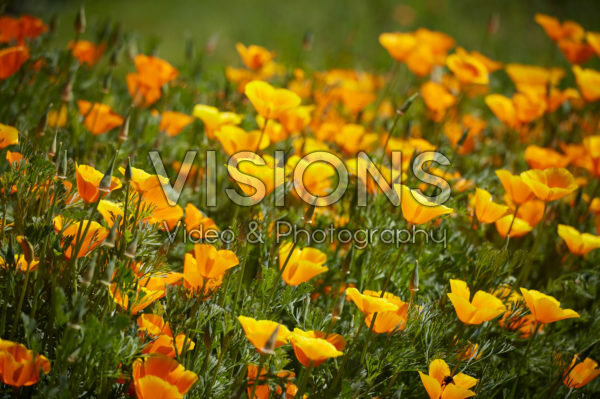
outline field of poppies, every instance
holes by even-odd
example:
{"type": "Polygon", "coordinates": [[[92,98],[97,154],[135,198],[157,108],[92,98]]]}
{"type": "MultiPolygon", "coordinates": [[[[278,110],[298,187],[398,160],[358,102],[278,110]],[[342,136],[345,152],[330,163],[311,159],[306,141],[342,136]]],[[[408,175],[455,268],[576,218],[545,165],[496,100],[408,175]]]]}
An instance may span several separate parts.
{"type": "MultiPolygon", "coordinates": [[[[600,191],[600,32],[600,28],[539,13],[526,23],[554,49],[543,66],[494,59],[484,48],[464,48],[447,32],[423,28],[378,32],[371,45],[388,60],[384,70],[364,66],[316,68],[307,60],[316,39],[308,33],[300,43],[294,61],[281,60],[269,43],[238,43],[226,50],[234,61],[217,68],[206,66],[218,43],[213,37],[186,41],[183,60],[173,63],[123,24],[108,20],[99,22],[82,6],[68,26],[68,44],[62,45],[56,18],[4,12],[0,20],[0,397],[13,398],[428,398],[600,398],[600,191]]],[[[482,44],[495,35],[498,21],[491,17],[482,44]]]]}

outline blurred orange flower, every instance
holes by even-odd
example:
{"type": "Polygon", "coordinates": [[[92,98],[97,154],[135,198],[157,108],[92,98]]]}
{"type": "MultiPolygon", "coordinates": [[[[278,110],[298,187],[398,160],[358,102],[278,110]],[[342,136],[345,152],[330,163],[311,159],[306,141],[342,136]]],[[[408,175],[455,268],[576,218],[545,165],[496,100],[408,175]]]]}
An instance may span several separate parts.
{"type": "Polygon", "coordinates": [[[18,130],[12,126],[6,125],[0,123],[0,149],[3,149],[11,145],[19,144],[18,137],[18,130]]]}
{"type": "Polygon", "coordinates": [[[246,85],[245,93],[248,98],[260,115],[267,119],[273,119],[277,118],[284,112],[299,105],[301,101],[300,97],[292,91],[285,89],[277,89],[265,82],[261,81],[252,81],[246,85]]]}
{"type": "Polygon", "coordinates": [[[74,57],[78,60],[80,64],[86,64],[90,67],[96,64],[102,57],[106,48],[106,44],[102,43],[98,45],[86,40],[79,40],[76,42],[70,41],[68,47],[70,49],[74,57]]]}
{"type": "Polygon", "coordinates": [[[215,134],[215,136],[219,141],[228,155],[232,155],[242,151],[252,151],[266,149],[269,145],[270,141],[268,136],[257,130],[248,132],[236,126],[230,125],[223,125],[215,134]]]}
{"type": "Polygon", "coordinates": [[[578,86],[583,98],[588,102],[594,102],[600,100],[600,72],[592,69],[583,69],[576,65],[573,68],[577,85],[578,86]]]}
{"type": "Polygon", "coordinates": [[[198,380],[198,376],[191,371],[187,370],[175,360],[164,356],[156,355],[134,360],[132,367],[132,374],[135,391],[138,399],[151,399],[155,398],[182,399],[185,395],[198,380]]]}
{"type": "Polygon", "coordinates": [[[255,45],[251,45],[247,47],[241,43],[236,43],[235,47],[243,62],[249,69],[255,70],[259,70],[274,59],[275,54],[263,47],[255,45]]]}
{"type": "Polygon", "coordinates": [[[0,376],[5,384],[10,385],[15,387],[30,386],[39,382],[41,373],[48,374],[51,368],[50,362],[45,356],[37,354],[36,355],[22,344],[6,340],[0,339],[0,376]]]}
{"type": "Polygon", "coordinates": [[[568,388],[580,388],[584,386],[600,375],[600,369],[597,362],[588,357],[577,364],[578,357],[574,356],[568,369],[572,369],[565,378],[564,383],[568,388]]]}
{"type": "Polygon", "coordinates": [[[93,103],[83,100],[78,100],[77,102],[80,114],[84,117],[84,124],[89,131],[95,135],[102,134],[122,125],[124,121],[122,117],[113,111],[109,105],[98,103],[93,103]]]}
{"type": "Polygon", "coordinates": [[[194,120],[192,117],[183,113],[171,111],[166,111],[161,114],[161,119],[160,123],[159,130],[165,132],[168,136],[173,137],[177,135],[194,120]]]}
{"type": "Polygon", "coordinates": [[[11,41],[15,41],[20,44],[24,43],[25,39],[31,38],[35,38],[46,32],[48,28],[41,19],[28,15],[23,15],[17,18],[4,15],[0,17],[0,42],[6,43],[10,43],[11,41]]]}
{"type": "Polygon", "coordinates": [[[5,79],[11,76],[18,71],[21,67],[29,58],[29,52],[27,48],[23,46],[16,46],[5,48],[0,50],[0,80],[5,79]]]}

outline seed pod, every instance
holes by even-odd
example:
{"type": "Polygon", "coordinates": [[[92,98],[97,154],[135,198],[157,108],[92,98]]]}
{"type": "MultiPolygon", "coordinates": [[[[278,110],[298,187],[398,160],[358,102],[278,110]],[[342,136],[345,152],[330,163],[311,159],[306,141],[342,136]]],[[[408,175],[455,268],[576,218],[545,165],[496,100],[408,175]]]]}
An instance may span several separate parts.
{"type": "Polygon", "coordinates": [[[125,182],[128,183],[131,181],[132,177],[132,162],[130,157],[128,157],[128,161],[126,167],[124,177],[125,182]]]}
{"type": "Polygon", "coordinates": [[[414,101],[419,95],[419,93],[415,93],[409,97],[401,106],[397,111],[398,114],[403,115],[408,111],[414,101]]]}
{"type": "Polygon", "coordinates": [[[119,142],[123,142],[127,140],[129,131],[130,121],[130,113],[128,113],[126,117],[124,122],[120,128],[118,135],[119,142]]]}
{"type": "Polygon", "coordinates": [[[47,127],[48,113],[49,112],[45,112],[40,119],[36,128],[36,137],[39,138],[43,136],[44,136],[47,127]]]}
{"type": "Polygon", "coordinates": [[[49,150],[48,153],[51,159],[52,157],[53,159],[56,154],[57,150],[57,137],[58,133],[56,132],[55,134],[49,150]]]}
{"type": "Polygon", "coordinates": [[[114,163],[114,156],[113,159],[110,164],[105,173],[99,185],[98,190],[106,193],[110,191],[110,190],[112,179],[114,163]]]}

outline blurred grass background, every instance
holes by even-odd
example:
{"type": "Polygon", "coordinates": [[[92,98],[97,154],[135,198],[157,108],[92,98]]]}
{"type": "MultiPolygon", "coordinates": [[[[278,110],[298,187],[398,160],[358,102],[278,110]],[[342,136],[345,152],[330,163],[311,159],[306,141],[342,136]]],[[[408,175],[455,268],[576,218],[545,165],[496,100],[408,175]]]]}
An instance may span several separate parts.
{"type": "MultiPolygon", "coordinates": [[[[238,41],[248,44],[259,44],[277,52],[279,61],[295,63],[304,35],[310,31],[315,39],[312,48],[303,59],[316,69],[331,67],[387,68],[392,62],[377,40],[379,33],[387,31],[409,31],[421,26],[447,33],[454,37],[460,45],[470,50],[478,50],[489,56],[507,62],[523,62],[544,65],[550,63],[553,45],[533,19],[536,12],[546,13],[562,19],[572,19],[580,23],[588,30],[600,31],[600,0],[460,0],[304,0],[300,1],[276,0],[181,0],[159,1],[137,0],[90,0],[84,2],[89,27],[108,19],[121,22],[125,32],[135,33],[142,43],[155,40],[159,42],[158,55],[176,64],[184,60],[185,37],[191,37],[201,48],[211,36],[217,35],[218,41],[214,55],[209,62],[240,65],[233,45],[238,41]],[[497,33],[489,38],[485,35],[491,15],[498,17],[499,25],[497,33]]],[[[7,13],[30,13],[41,17],[48,22],[54,14],[59,18],[58,40],[66,44],[73,36],[73,20],[81,2],[65,0],[8,0],[7,13]]]]}

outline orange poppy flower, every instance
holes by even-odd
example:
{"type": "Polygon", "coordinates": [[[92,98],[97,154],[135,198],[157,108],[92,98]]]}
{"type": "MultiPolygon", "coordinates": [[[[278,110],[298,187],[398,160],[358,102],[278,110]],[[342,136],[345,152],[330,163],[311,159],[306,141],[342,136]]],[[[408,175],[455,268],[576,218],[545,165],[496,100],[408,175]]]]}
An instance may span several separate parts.
{"type": "Polygon", "coordinates": [[[575,75],[576,82],[578,86],[584,100],[588,102],[592,102],[600,100],[600,72],[592,69],[583,69],[576,65],[572,67],[575,75]]]}
{"type": "Polygon", "coordinates": [[[135,65],[139,78],[140,83],[146,86],[159,88],[173,80],[178,76],[178,71],[166,61],[157,57],[138,54],[134,60],[135,65]]]}
{"type": "Polygon", "coordinates": [[[399,62],[403,62],[409,54],[417,45],[417,38],[411,33],[394,32],[396,33],[383,33],[379,35],[379,42],[388,52],[392,58],[399,62]]]}
{"type": "MultiPolygon", "coordinates": [[[[17,269],[24,272],[27,272],[36,270],[39,264],[39,260],[32,260],[30,264],[26,261],[25,256],[21,254],[22,255],[15,255],[14,260],[17,269]]],[[[2,257],[0,257],[0,267],[5,269],[9,267],[8,265],[2,257]]]]}
{"type": "MultiPolygon", "coordinates": [[[[130,183],[133,188],[139,193],[145,193],[161,187],[169,182],[169,179],[163,176],[150,174],[139,168],[131,167],[132,177],[130,183]]],[[[125,168],[119,167],[119,172],[125,177],[125,168]]]]}
{"type": "Polygon", "coordinates": [[[449,91],[446,87],[438,83],[432,81],[428,81],[421,86],[421,95],[427,107],[431,112],[432,116],[435,121],[441,121],[445,115],[446,111],[456,103],[456,99],[449,91]]]}
{"type": "Polygon", "coordinates": [[[276,168],[281,168],[278,166],[274,166],[274,159],[266,155],[262,157],[265,162],[261,165],[262,162],[257,157],[249,158],[237,158],[238,163],[236,168],[228,164],[228,170],[229,174],[236,182],[245,194],[255,203],[260,202],[263,198],[271,193],[275,188],[276,181],[275,180],[276,168]],[[251,184],[256,182],[252,179],[259,179],[264,185],[265,191],[257,189],[251,184]]]}
{"type": "Polygon", "coordinates": [[[198,379],[197,375],[191,371],[187,370],[175,360],[164,356],[151,356],[141,359],[137,359],[133,362],[132,369],[133,384],[135,388],[135,392],[138,399],[164,398],[183,399],[184,395],[188,392],[198,379]]]}
{"type": "Polygon", "coordinates": [[[327,359],[343,355],[342,351],[346,344],[344,338],[338,334],[332,334],[326,335],[325,333],[317,331],[305,331],[295,328],[293,332],[289,335],[289,339],[297,359],[303,366],[308,367],[312,364],[312,367],[317,367],[326,361],[327,359]]]}
{"type": "Polygon", "coordinates": [[[528,290],[524,288],[519,288],[531,313],[537,322],[545,324],[570,318],[580,318],[579,314],[573,310],[569,309],[562,309],[560,306],[560,302],[553,297],[542,293],[536,290],[528,290]]]}
{"type": "Polygon", "coordinates": [[[89,131],[95,135],[102,134],[122,125],[124,121],[122,117],[113,111],[109,105],[98,103],[93,103],[83,100],[78,100],[77,102],[80,114],[84,117],[84,124],[89,131]]]}
{"type": "Polygon", "coordinates": [[[236,126],[228,125],[220,127],[220,130],[215,133],[215,136],[219,141],[228,155],[232,155],[242,151],[250,151],[261,150],[268,147],[270,141],[268,136],[257,130],[248,132],[236,126]]]}
{"type": "Polygon", "coordinates": [[[135,73],[128,73],[126,76],[126,83],[133,102],[137,106],[147,107],[153,104],[160,99],[162,92],[160,86],[151,86],[144,84],[139,74],[135,73]]]}
{"type": "Polygon", "coordinates": [[[508,235],[510,228],[510,237],[520,237],[530,232],[534,228],[528,222],[518,217],[514,218],[513,222],[513,215],[507,215],[495,221],[495,225],[498,233],[504,238],[508,235]]]}
{"type": "Polygon", "coordinates": [[[575,364],[577,361],[577,356],[574,356],[568,369],[572,369],[571,370],[564,380],[565,385],[570,388],[580,388],[584,386],[600,375],[600,369],[597,362],[590,358],[585,358],[582,362],[575,364]]]}
{"type": "Polygon", "coordinates": [[[301,101],[300,97],[292,91],[285,89],[277,89],[265,82],[261,81],[253,81],[247,84],[244,92],[259,114],[267,119],[273,119],[277,118],[284,112],[299,105],[301,101]]]}
{"type": "Polygon", "coordinates": [[[415,190],[412,190],[406,186],[402,185],[402,190],[401,203],[402,213],[407,222],[413,224],[424,224],[440,216],[452,213],[454,210],[443,205],[438,205],[429,201],[425,197],[415,190]]]}
{"type": "Polygon", "coordinates": [[[518,122],[525,124],[534,121],[540,117],[545,113],[547,96],[545,96],[541,93],[533,89],[532,90],[528,90],[514,94],[512,100],[518,122]]]}
{"type": "Polygon", "coordinates": [[[247,47],[243,44],[238,42],[235,47],[243,62],[249,69],[255,70],[259,70],[274,59],[275,54],[263,47],[255,45],[251,45],[247,47]]]}
{"type": "Polygon", "coordinates": [[[59,110],[53,109],[48,112],[47,120],[48,126],[53,127],[64,127],[67,122],[68,113],[68,109],[66,105],[62,104],[59,110]]]}
{"type": "MultiPolygon", "coordinates": [[[[97,201],[100,196],[99,186],[104,175],[103,173],[88,165],[76,165],[76,177],[79,196],[87,203],[93,203],[97,201]]],[[[111,179],[111,183],[109,189],[111,191],[118,189],[122,186],[120,180],[113,176],[111,179]]],[[[103,196],[107,194],[103,192],[103,196]]]]}
{"type": "Polygon", "coordinates": [[[489,83],[488,71],[484,64],[476,58],[465,53],[455,53],[448,56],[446,60],[446,64],[448,67],[454,74],[460,82],[467,84],[482,84],[484,85],[489,83]]]}
{"type": "Polygon", "coordinates": [[[319,154],[310,154],[305,157],[301,158],[295,155],[290,157],[285,167],[286,171],[290,172],[304,169],[303,175],[296,176],[295,172],[292,176],[294,188],[293,194],[309,203],[315,202],[313,196],[318,196],[317,202],[317,206],[324,203],[324,198],[330,194],[333,180],[337,175],[336,168],[330,163],[323,161],[319,154]]]}
{"type": "Polygon", "coordinates": [[[31,38],[35,38],[44,33],[48,30],[48,28],[41,19],[28,15],[22,15],[21,17],[17,18],[4,15],[5,16],[0,16],[0,42],[9,43],[15,41],[20,44],[24,43],[25,39],[31,38]]]}
{"type": "Polygon", "coordinates": [[[0,123],[0,149],[3,149],[11,145],[19,144],[18,137],[18,130],[12,126],[6,125],[0,123]]]}
{"type": "Polygon", "coordinates": [[[578,23],[571,21],[565,21],[561,24],[559,20],[553,17],[543,14],[535,14],[535,20],[544,30],[548,36],[550,38],[554,41],[558,41],[565,38],[579,41],[583,39],[584,33],[584,29],[578,23]]]}
{"type": "Polygon", "coordinates": [[[508,210],[508,206],[498,204],[492,201],[492,195],[487,191],[476,187],[475,204],[475,213],[480,223],[493,223],[495,222],[506,214],[508,210]]]}
{"type": "Polygon", "coordinates": [[[540,170],[534,169],[521,173],[521,177],[524,183],[528,186],[538,199],[548,202],[556,200],[568,195],[578,189],[578,187],[572,174],[567,170],[563,168],[548,168],[550,169],[540,170]]]}
{"type": "Polygon", "coordinates": [[[570,161],[568,157],[548,148],[544,148],[530,144],[525,150],[524,156],[526,161],[532,169],[562,168],[566,167],[570,161]]]}
{"type": "Polygon", "coordinates": [[[273,333],[277,330],[277,333],[273,349],[283,345],[287,343],[290,332],[286,326],[270,320],[256,320],[252,318],[244,316],[238,316],[238,320],[241,324],[247,339],[254,345],[258,352],[263,353],[263,351],[267,342],[273,333]]]}
{"type": "Polygon", "coordinates": [[[346,290],[346,297],[353,302],[360,309],[363,314],[381,313],[390,311],[397,312],[399,308],[398,304],[393,303],[385,298],[381,298],[380,296],[374,296],[372,291],[366,291],[362,295],[355,287],[351,287],[346,290]]]}
{"type": "Polygon", "coordinates": [[[193,115],[197,118],[201,119],[204,125],[205,132],[208,138],[213,139],[215,132],[225,125],[237,125],[241,123],[242,119],[241,115],[230,112],[220,112],[216,107],[200,104],[194,105],[193,115]]]}
{"type": "Polygon", "coordinates": [[[511,98],[498,94],[491,94],[485,97],[485,103],[499,120],[504,123],[508,126],[512,128],[517,128],[520,123],[517,117],[516,109],[511,98]]]}
{"type": "Polygon", "coordinates": [[[565,74],[564,70],[558,67],[550,68],[546,68],[538,66],[526,65],[513,63],[506,65],[505,70],[519,91],[524,92],[534,90],[541,93],[545,93],[548,87],[552,87],[557,85],[561,81],[565,74]]]}
{"type": "Polygon", "coordinates": [[[392,333],[396,331],[402,330],[405,328],[408,314],[408,303],[403,301],[398,297],[386,291],[381,298],[381,291],[375,291],[365,290],[363,295],[383,299],[392,304],[396,305],[399,309],[390,311],[377,312],[377,316],[373,313],[369,313],[365,315],[365,324],[369,328],[373,322],[373,325],[372,331],[376,333],[392,333]],[[375,316],[375,322],[372,321],[375,316]]]}
{"type": "Polygon", "coordinates": [[[183,113],[171,111],[166,111],[161,114],[161,119],[160,123],[159,130],[164,132],[171,137],[178,135],[181,131],[193,121],[193,117],[190,116],[183,113]]]}
{"type": "Polygon", "coordinates": [[[335,138],[336,143],[340,146],[345,153],[350,155],[358,153],[360,151],[364,151],[370,153],[372,149],[377,142],[379,138],[378,134],[374,133],[367,133],[367,132],[364,126],[355,124],[345,124],[338,133],[335,138]]]}
{"type": "Polygon", "coordinates": [[[465,54],[475,58],[486,67],[488,73],[491,73],[502,68],[502,63],[495,61],[480,53],[476,51],[467,52],[464,48],[460,47],[456,47],[456,53],[460,55],[465,54]]]}
{"type": "Polygon", "coordinates": [[[317,249],[308,247],[302,248],[296,248],[290,256],[292,243],[287,243],[282,245],[279,251],[279,267],[281,270],[288,259],[287,264],[282,276],[287,285],[296,286],[311,279],[316,276],[329,270],[325,264],[327,258],[326,254],[317,249]]]}
{"type": "Polygon", "coordinates": [[[587,32],[586,35],[586,40],[592,48],[596,54],[596,55],[600,57],[600,33],[596,32],[587,32]]]}
{"type": "MultiPolygon", "coordinates": [[[[248,364],[248,387],[247,389],[248,397],[251,397],[253,390],[255,395],[252,399],[268,399],[270,396],[270,389],[268,384],[266,384],[266,377],[267,371],[265,367],[261,367],[260,375],[258,375],[258,366],[254,364],[248,364]],[[254,387],[254,383],[259,383],[255,389],[254,387]]],[[[296,385],[290,381],[295,377],[295,373],[286,370],[282,370],[276,373],[277,377],[285,382],[285,397],[291,398],[295,396],[298,389],[296,385]]],[[[276,388],[276,392],[278,396],[282,396],[283,392],[279,384],[276,388]]]]}
{"type": "Polygon", "coordinates": [[[38,354],[34,356],[34,352],[28,349],[22,344],[6,340],[0,339],[0,376],[5,384],[16,387],[29,386],[36,384],[40,379],[40,373],[49,374],[51,367],[49,360],[44,356],[38,354]]]}
{"type": "Polygon", "coordinates": [[[109,227],[112,228],[119,215],[121,219],[120,225],[122,224],[124,215],[124,210],[122,205],[111,201],[101,199],[98,204],[97,210],[102,216],[109,227]]]}
{"type": "Polygon", "coordinates": [[[217,248],[209,244],[194,244],[194,254],[186,253],[184,263],[184,280],[190,283],[198,275],[206,279],[220,278],[225,274],[227,270],[239,264],[239,261],[235,253],[230,250],[223,249],[217,250],[217,248]]]}
{"type": "Polygon", "coordinates": [[[172,336],[172,332],[170,328],[169,323],[164,320],[160,315],[150,314],[143,314],[138,317],[136,322],[139,330],[141,334],[146,333],[153,336],[157,336],[163,334],[167,335],[172,336]]]}
{"type": "Polygon", "coordinates": [[[29,58],[29,52],[27,48],[23,46],[17,46],[5,48],[0,50],[0,80],[6,79],[16,73],[21,67],[29,58]]]}
{"type": "Polygon", "coordinates": [[[76,243],[77,235],[80,230],[80,224],[82,224],[81,235],[89,222],[90,226],[85,236],[80,239],[82,243],[76,257],[81,258],[87,256],[90,252],[100,245],[108,235],[109,231],[98,223],[93,221],[84,220],[69,224],[63,231],[63,218],[59,215],[53,219],[53,223],[56,233],[62,232],[62,238],[61,243],[63,246],[66,242],[70,242],[68,247],[65,252],[65,256],[68,260],[72,258],[76,243]]]}
{"type": "Polygon", "coordinates": [[[190,233],[194,232],[201,235],[197,238],[203,238],[206,233],[211,230],[215,232],[219,231],[219,230],[215,222],[209,217],[205,215],[196,207],[192,203],[188,203],[185,208],[185,219],[184,219],[186,231],[190,233]]]}
{"type": "Polygon", "coordinates": [[[141,338],[144,339],[145,335],[149,335],[152,340],[143,347],[142,353],[147,354],[158,354],[172,358],[174,358],[185,351],[194,349],[195,343],[183,333],[178,334],[174,339],[170,328],[159,315],[141,315],[137,321],[140,331],[147,334],[141,334],[141,338]],[[141,319],[145,316],[155,316],[157,319],[141,319]]]}
{"type": "Polygon", "coordinates": [[[472,302],[470,299],[470,291],[466,283],[462,280],[450,279],[451,292],[447,294],[453,305],[459,319],[466,324],[476,325],[481,324],[486,321],[492,320],[505,312],[506,308],[500,299],[489,293],[480,290],[475,293],[472,302]]]}
{"type": "Polygon", "coordinates": [[[500,180],[505,190],[509,196],[512,201],[516,204],[522,204],[534,198],[534,194],[529,187],[522,179],[520,175],[514,175],[506,170],[497,170],[495,173],[500,180]]]}
{"type": "Polygon", "coordinates": [[[123,293],[114,282],[109,288],[109,292],[114,302],[120,306],[123,310],[127,310],[132,315],[136,314],[151,305],[156,301],[164,297],[165,293],[164,288],[157,290],[153,290],[139,285],[134,293],[123,293]]]}
{"type": "Polygon", "coordinates": [[[570,252],[576,255],[584,255],[595,249],[600,248],[600,236],[595,236],[588,233],[581,233],[571,226],[560,224],[558,226],[558,235],[565,240],[570,252]]]}
{"type": "Polygon", "coordinates": [[[68,47],[71,51],[73,56],[78,60],[80,64],[86,64],[90,67],[94,66],[102,57],[106,48],[106,44],[102,43],[98,45],[86,40],[79,40],[76,42],[70,41],[68,47]]]}
{"type": "Polygon", "coordinates": [[[473,387],[478,383],[478,380],[463,373],[452,376],[450,369],[446,362],[441,359],[435,359],[430,363],[428,375],[419,371],[420,377],[430,399],[463,399],[475,396],[475,393],[469,389],[473,387]]]}
{"type": "Polygon", "coordinates": [[[575,41],[568,39],[563,39],[558,42],[558,46],[565,57],[572,64],[581,64],[587,62],[594,54],[594,49],[588,43],[575,41]]]}

